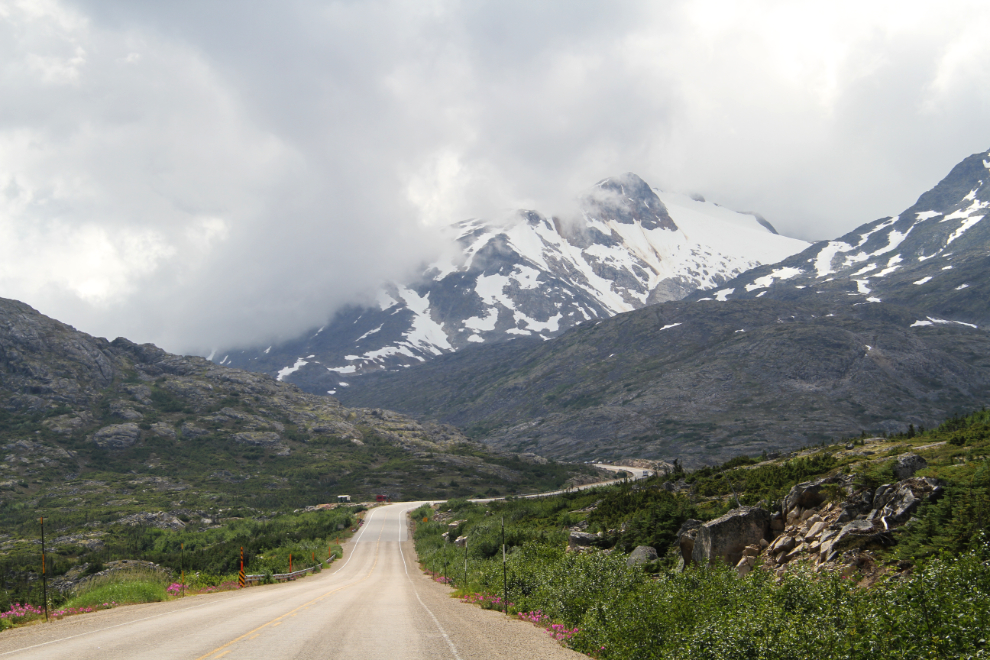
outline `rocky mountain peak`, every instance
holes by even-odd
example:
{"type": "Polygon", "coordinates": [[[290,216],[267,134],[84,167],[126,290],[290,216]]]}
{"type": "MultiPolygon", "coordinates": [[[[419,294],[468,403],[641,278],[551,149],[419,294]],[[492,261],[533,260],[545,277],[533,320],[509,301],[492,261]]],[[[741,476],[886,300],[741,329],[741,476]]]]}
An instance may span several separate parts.
{"type": "Polygon", "coordinates": [[[660,228],[673,231],[678,229],[661,199],[649,185],[634,173],[626,173],[617,177],[604,179],[596,184],[594,189],[583,201],[582,206],[589,217],[602,222],[614,221],[626,225],[638,224],[648,230],[660,228]]]}
{"type": "Polygon", "coordinates": [[[711,288],[760,263],[776,261],[805,248],[807,243],[774,234],[752,214],[739,214],[712,203],[654,189],[634,173],[602,180],[580,200],[578,217],[549,217],[534,209],[518,211],[515,219],[501,224],[474,218],[452,226],[461,257],[427,265],[417,281],[383,285],[375,307],[355,307],[340,311],[327,325],[283,344],[215,354],[222,364],[268,373],[315,393],[338,393],[350,385],[351,377],[381,369],[399,369],[475,344],[506,341],[526,337],[548,339],[583,322],[600,319],[662,301],[677,300],[699,289],[711,288]]]}

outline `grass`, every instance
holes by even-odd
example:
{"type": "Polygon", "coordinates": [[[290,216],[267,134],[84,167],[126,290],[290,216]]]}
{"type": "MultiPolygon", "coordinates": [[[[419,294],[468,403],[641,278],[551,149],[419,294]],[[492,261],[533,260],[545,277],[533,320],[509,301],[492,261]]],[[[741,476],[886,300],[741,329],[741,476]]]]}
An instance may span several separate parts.
{"type": "Polygon", "coordinates": [[[167,600],[166,588],[169,582],[168,577],[163,573],[139,570],[130,570],[117,572],[94,578],[86,582],[64,606],[65,609],[106,606],[112,603],[117,605],[156,602],[167,600]]]}

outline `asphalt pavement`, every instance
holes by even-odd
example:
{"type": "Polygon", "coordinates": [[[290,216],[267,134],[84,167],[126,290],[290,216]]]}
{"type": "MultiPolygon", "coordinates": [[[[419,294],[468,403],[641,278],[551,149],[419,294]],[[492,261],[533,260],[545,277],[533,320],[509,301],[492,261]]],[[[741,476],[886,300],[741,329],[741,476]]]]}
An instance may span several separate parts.
{"type": "Polygon", "coordinates": [[[577,658],[586,657],[562,647],[540,628],[494,611],[487,611],[449,597],[450,590],[419,571],[408,530],[407,512],[422,503],[401,503],[371,509],[360,532],[346,544],[344,557],[322,572],[290,583],[257,586],[234,591],[186,597],[171,601],[116,608],[10,630],[0,634],[0,658],[51,660],[162,660],[313,659],[411,660],[428,659],[538,659],[577,658]]]}

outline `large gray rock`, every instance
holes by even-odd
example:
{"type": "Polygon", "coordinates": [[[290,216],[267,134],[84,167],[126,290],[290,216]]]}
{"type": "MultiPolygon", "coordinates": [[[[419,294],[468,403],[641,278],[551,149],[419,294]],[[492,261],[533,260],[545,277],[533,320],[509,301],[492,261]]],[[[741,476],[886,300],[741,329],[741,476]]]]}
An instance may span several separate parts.
{"type": "Polygon", "coordinates": [[[833,554],[875,537],[876,527],[872,522],[865,520],[855,520],[844,525],[838,533],[820,545],[820,556],[823,561],[829,559],[833,554]]]}
{"type": "Polygon", "coordinates": [[[804,509],[818,506],[826,500],[825,494],[820,491],[826,484],[837,483],[840,477],[832,476],[813,481],[801,483],[794,486],[785,497],[782,504],[782,514],[785,518],[790,511],[796,507],[804,509]]]}
{"type": "Polygon", "coordinates": [[[570,549],[577,549],[581,548],[594,547],[600,544],[602,539],[599,535],[585,532],[573,531],[569,534],[568,545],[570,549]]]}
{"type": "Polygon", "coordinates": [[[201,427],[195,425],[187,421],[182,424],[181,431],[183,439],[193,439],[207,435],[211,432],[210,431],[201,427]]]}
{"type": "Polygon", "coordinates": [[[899,456],[893,468],[894,475],[899,480],[907,479],[914,476],[917,471],[927,467],[927,463],[925,459],[918,455],[913,453],[906,453],[899,456]]]}
{"type": "Polygon", "coordinates": [[[278,433],[272,432],[243,432],[232,435],[233,440],[238,443],[256,446],[272,447],[280,443],[281,438],[278,433]]]}
{"type": "Polygon", "coordinates": [[[893,485],[882,486],[878,489],[873,502],[874,510],[870,512],[869,519],[880,522],[885,529],[894,523],[901,523],[907,521],[923,501],[938,499],[944,491],[938,479],[927,477],[917,477],[904,480],[893,485]]]}
{"type": "Polygon", "coordinates": [[[637,546],[630,554],[627,560],[627,566],[631,567],[653,561],[658,558],[658,552],[651,546],[637,546]]]}
{"type": "Polygon", "coordinates": [[[732,566],[737,566],[746,546],[754,544],[759,545],[761,540],[767,539],[770,529],[770,511],[757,507],[741,507],[731,511],[717,519],[704,524],[697,531],[692,554],[692,562],[700,564],[713,564],[718,561],[723,561],[732,566]]]}
{"type": "Polygon", "coordinates": [[[92,440],[98,447],[106,449],[123,449],[134,445],[140,436],[140,430],[137,424],[133,423],[127,423],[107,426],[100,429],[93,434],[92,440]]]}
{"type": "Polygon", "coordinates": [[[685,563],[691,563],[693,551],[697,531],[703,524],[700,520],[690,519],[683,523],[677,534],[678,543],[681,551],[682,558],[685,563]]]}

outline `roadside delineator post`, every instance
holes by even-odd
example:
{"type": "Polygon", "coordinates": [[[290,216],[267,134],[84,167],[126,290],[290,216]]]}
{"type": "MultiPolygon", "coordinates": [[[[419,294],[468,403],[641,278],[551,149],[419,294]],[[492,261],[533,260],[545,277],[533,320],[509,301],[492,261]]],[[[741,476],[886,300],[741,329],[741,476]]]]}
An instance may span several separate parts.
{"type": "Polygon", "coordinates": [[[182,596],[184,597],[184,560],[184,542],[180,544],[180,559],[181,581],[181,585],[182,596]]]}
{"type": "Polygon", "coordinates": [[[42,567],[43,595],[46,623],[49,619],[47,592],[46,560],[45,551],[44,524],[44,518],[40,517],[41,531],[41,549],[42,567]]]}
{"type": "Polygon", "coordinates": [[[508,613],[507,586],[506,550],[505,545],[504,515],[502,516],[501,521],[502,548],[503,560],[503,591],[504,609],[506,616],[508,613]]]}
{"type": "Polygon", "coordinates": [[[293,571],[292,562],[292,555],[290,552],[289,557],[289,571],[290,575],[293,571]]]}
{"type": "Polygon", "coordinates": [[[243,547],[240,547],[240,568],[238,578],[239,587],[243,589],[246,585],[246,580],[244,568],[243,547]]]}

